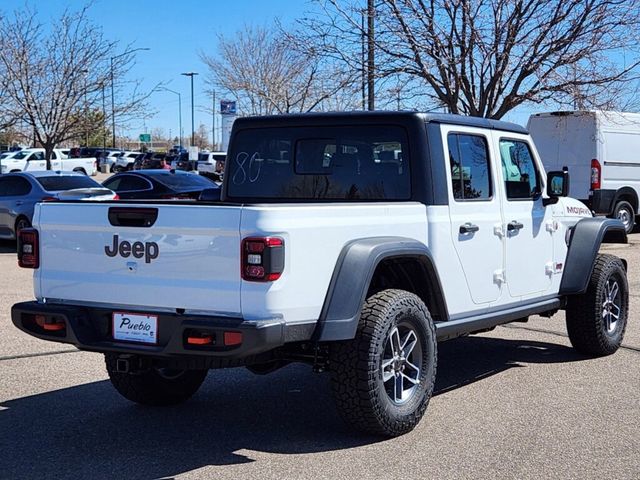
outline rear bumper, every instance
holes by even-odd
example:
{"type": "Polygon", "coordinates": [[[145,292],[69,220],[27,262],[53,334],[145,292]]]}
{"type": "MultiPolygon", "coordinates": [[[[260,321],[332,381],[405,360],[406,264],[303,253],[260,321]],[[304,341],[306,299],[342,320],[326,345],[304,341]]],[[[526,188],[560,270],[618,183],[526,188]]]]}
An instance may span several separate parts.
{"type": "Polygon", "coordinates": [[[291,335],[286,330],[284,321],[278,319],[258,321],[248,321],[238,318],[181,315],[146,311],[141,313],[158,314],[158,343],[154,345],[117,341],[112,338],[112,310],[107,309],[51,304],[42,304],[34,301],[15,304],[12,308],[12,321],[17,328],[35,337],[45,340],[71,344],[82,350],[140,355],[160,358],[191,357],[211,357],[230,360],[241,360],[276,348],[291,340],[291,335]],[[189,345],[186,338],[195,332],[201,332],[214,338],[211,345],[189,345]],[[65,328],[58,330],[46,330],[36,322],[35,315],[44,315],[47,322],[64,322],[65,328]],[[242,333],[242,342],[234,345],[224,345],[225,332],[242,333]]]}

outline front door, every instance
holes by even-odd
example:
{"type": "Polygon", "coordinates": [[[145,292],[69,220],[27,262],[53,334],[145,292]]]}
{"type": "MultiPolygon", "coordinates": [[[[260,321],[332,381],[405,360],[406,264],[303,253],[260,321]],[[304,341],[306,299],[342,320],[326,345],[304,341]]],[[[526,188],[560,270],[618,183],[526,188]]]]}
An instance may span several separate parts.
{"type": "Polygon", "coordinates": [[[495,188],[497,176],[492,166],[490,150],[491,146],[491,138],[487,131],[470,127],[450,126],[442,125],[442,139],[449,161],[449,166],[447,174],[449,185],[449,204],[451,236],[459,262],[463,269],[472,304],[486,304],[497,301],[502,294],[503,276],[503,238],[500,233],[499,229],[503,222],[501,214],[500,201],[495,188]]]}
{"type": "Polygon", "coordinates": [[[533,150],[526,136],[494,132],[494,145],[499,152],[501,167],[501,183],[500,194],[502,198],[506,255],[506,283],[511,298],[518,299],[529,295],[540,296],[551,287],[553,271],[553,243],[552,236],[557,229],[552,217],[551,207],[544,207],[542,199],[542,183],[540,163],[534,156],[533,150]]]}

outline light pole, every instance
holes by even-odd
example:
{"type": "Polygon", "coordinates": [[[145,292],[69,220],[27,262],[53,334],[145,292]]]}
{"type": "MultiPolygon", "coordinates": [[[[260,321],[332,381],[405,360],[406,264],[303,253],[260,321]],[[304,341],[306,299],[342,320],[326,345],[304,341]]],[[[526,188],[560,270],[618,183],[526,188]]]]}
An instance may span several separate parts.
{"type": "Polygon", "coordinates": [[[192,129],[191,142],[191,146],[193,146],[195,142],[195,136],[194,113],[194,92],[193,77],[199,74],[195,72],[187,72],[180,75],[191,77],[191,117],[192,129]]]}
{"type": "Polygon", "coordinates": [[[165,87],[159,87],[158,90],[170,92],[175,94],[178,96],[179,104],[179,144],[181,151],[182,149],[182,134],[183,130],[182,127],[181,106],[181,95],[180,93],[165,87]]]}
{"type": "Polygon", "coordinates": [[[87,92],[88,88],[87,83],[87,76],[90,70],[84,69],[79,72],[84,73],[84,123],[85,143],[85,147],[88,147],[88,125],[87,127],[88,121],[88,113],[87,92]]]}
{"type": "Polygon", "coordinates": [[[110,69],[111,91],[111,99],[112,121],[112,147],[116,148],[115,147],[115,106],[114,83],[114,60],[137,51],[147,51],[151,49],[147,47],[142,47],[140,48],[136,48],[132,50],[128,50],[121,54],[116,56],[110,57],[110,69]]]}

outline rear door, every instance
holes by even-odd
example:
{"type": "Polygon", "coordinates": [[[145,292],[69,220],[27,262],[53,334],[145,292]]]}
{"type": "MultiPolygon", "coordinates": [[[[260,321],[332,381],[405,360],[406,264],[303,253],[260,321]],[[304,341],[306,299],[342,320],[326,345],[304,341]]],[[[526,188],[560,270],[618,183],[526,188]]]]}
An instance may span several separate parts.
{"type": "Polygon", "coordinates": [[[464,272],[469,292],[473,303],[478,304],[486,304],[497,301],[502,294],[503,274],[503,238],[496,230],[502,223],[500,200],[496,192],[496,173],[492,167],[491,156],[491,138],[486,130],[469,127],[442,125],[442,140],[449,162],[448,172],[451,238],[464,272]]]}
{"type": "MultiPolygon", "coordinates": [[[[52,151],[51,162],[51,169],[54,170],[66,170],[64,169],[62,160],[56,151],[52,151]]],[[[67,168],[67,170],[73,170],[68,168],[67,168]]]]}
{"type": "Polygon", "coordinates": [[[28,180],[18,175],[12,175],[4,177],[0,177],[0,233],[4,236],[13,234],[17,217],[21,214],[28,216],[30,221],[33,208],[29,203],[28,195],[32,191],[32,187],[28,180]]]}
{"type": "Polygon", "coordinates": [[[230,315],[240,315],[240,207],[154,204],[98,203],[68,203],[49,202],[37,205],[33,223],[40,232],[41,267],[36,272],[36,294],[38,298],[56,299],[74,303],[105,305],[115,309],[130,309],[149,311],[185,309],[187,313],[216,313],[230,315]]]}

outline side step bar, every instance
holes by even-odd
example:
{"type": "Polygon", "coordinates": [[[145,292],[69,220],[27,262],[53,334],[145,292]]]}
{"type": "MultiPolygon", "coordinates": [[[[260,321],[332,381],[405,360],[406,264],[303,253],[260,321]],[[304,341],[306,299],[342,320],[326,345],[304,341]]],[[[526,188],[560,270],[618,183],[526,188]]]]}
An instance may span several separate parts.
{"type": "Polygon", "coordinates": [[[505,324],[524,317],[545,312],[560,309],[563,305],[562,299],[557,298],[553,298],[531,304],[524,305],[496,312],[486,313],[445,322],[439,322],[435,324],[437,340],[442,341],[455,338],[465,334],[481,330],[489,329],[498,325],[505,324]]]}

